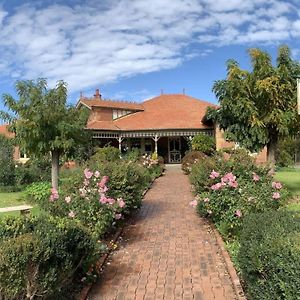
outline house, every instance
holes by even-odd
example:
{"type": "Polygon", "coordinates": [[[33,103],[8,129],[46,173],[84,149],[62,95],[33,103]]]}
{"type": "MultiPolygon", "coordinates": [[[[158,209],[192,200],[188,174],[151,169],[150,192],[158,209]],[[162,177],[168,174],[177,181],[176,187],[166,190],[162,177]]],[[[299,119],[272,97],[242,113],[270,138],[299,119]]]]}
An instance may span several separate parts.
{"type": "Polygon", "coordinates": [[[213,123],[204,122],[204,117],[208,106],[217,107],[213,104],[184,94],[163,94],[140,103],[103,100],[98,88],[95,93],[94,97],[90,98],[81,96],[76,107],[85,107],[89,109],[90,113],[86,128],[93,132],[93,137],[98,140],[99,145],[103,146],[109,144],[118,148],[122,151],[130,150],[135,148],[139,149],[142,153],[150,153],[157,152],[159,156],[162,156],[167,163],[180,163],[183,156],[188,149],[188,145],[193,136],[201,133],[217,137],[217,146],[225,143],[223,136],[215,127],[213,123]]]}
{"type": "MultiPolygon", "coordinates": [[[[18,146],[17,145],[14,149],[14,151],[13,156],[15,161],[22,163],[26,163],[29,159],[26,155],[26,154],[22,152],[18,146]]],[[[8,130],[8,125],[6,124],[2,124],[4,125],[0,125],[0,134],[5,136],[8,138],[14,138],[14,133],[13,133],[8,130]]]]}

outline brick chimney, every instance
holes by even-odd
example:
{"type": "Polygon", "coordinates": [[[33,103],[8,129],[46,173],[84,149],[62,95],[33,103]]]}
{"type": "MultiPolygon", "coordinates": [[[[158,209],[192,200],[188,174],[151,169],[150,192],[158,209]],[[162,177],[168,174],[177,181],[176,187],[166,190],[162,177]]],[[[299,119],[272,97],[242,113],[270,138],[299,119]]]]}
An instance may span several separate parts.
{"type": "Polygon", "coordinates": [[[99,89],[96,89],[94,96],[94,98],[101,99],[101,95],[99,91],[99,89]]]}

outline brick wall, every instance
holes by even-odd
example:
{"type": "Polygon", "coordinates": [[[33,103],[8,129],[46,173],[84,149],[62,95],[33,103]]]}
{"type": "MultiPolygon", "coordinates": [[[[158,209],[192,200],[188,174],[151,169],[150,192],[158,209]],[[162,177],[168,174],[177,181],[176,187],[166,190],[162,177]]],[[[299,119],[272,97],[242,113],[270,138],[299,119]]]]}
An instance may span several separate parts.
{"type": "MultiPolygon", "coordinates": [[[[218,150],[224,148],[233,148],[235,147],[235,143],[226,141],[224,138],[224,132],[221,130],[220,130],[218,126],[216,126],[215,131],[216,145],[216,149],[218,150]]],[[[266,163],[267,161],[267,153],[266,146],[263,150],[256,155],[256,162],[261,164],[262,163],[266,163]]]]}

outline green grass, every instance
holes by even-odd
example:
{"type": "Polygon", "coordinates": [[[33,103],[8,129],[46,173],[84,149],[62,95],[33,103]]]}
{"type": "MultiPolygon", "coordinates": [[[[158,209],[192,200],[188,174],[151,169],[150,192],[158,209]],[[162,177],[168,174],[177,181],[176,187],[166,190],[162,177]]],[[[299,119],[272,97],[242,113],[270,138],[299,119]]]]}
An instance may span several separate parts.
{"type": "MultiPolygon", "coordinates": [[[[0,205],[1,209],[3,207],[17,206],[26,204],[26,203],[23,199],[22,201],[23,192],[11,192],[5,193],[7,192],[3,193],[0,193],[0,205]]],[[[42,213],[43,213],[39,207],[36,206],[35,205],[31,211],[32,216],[33,215],[38,215],[42,213]]],[[[0,213],[0,218],[1,218],[5,216],[16,216],[20,215],[20,212],[10,212],[6,213],[0,213]]]]}
{"type": "Polygon", "coordinates": [[[8,192],[6,193],[0,193],[0,207],[5,207],[21,205],[25,203],[21,198],[22,198],[23,192],[8,192]]]}
{"type": "Polygon", "coordinates": [[[300,196],[300,170],[298,169],[283,169],[276,172],[275,179],[283,183],[292,194],[294,196],[300,196]]]}
{"type": "Polygon", "coordinates": [[[283,183],[286,187],[291,193],[293,197],[292,202],[288,204],[285,208],[286,210],[291,211],[300,211],[300,169],[290,168],[282,168],[276,172],[275,179],[283,183]]]}

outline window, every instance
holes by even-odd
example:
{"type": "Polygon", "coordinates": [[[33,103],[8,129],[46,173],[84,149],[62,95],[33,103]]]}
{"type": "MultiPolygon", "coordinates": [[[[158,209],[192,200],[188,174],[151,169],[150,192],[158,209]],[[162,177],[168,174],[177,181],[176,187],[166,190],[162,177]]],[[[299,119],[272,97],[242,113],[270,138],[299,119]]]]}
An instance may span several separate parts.
{"type": "Polygon", "coordinates": [[[128,110],[126,110],[114,109],[113,112],[113,119],[116,119],[129,114],[132,112],[128,110]]]}

